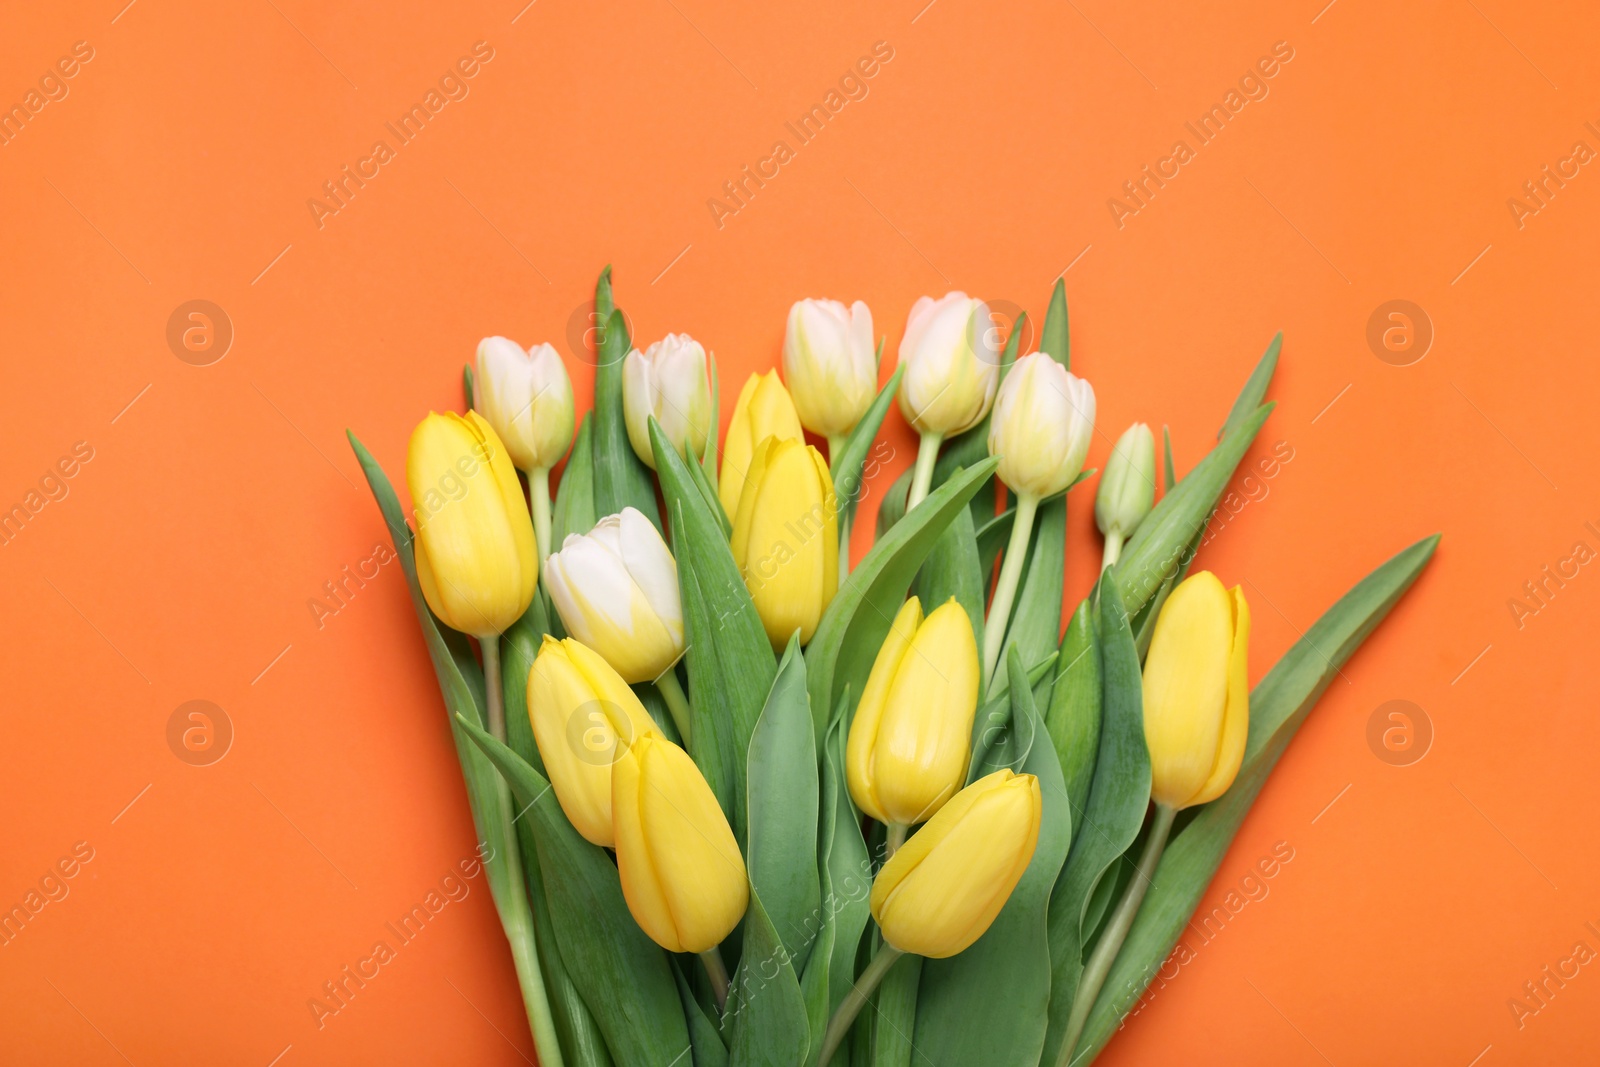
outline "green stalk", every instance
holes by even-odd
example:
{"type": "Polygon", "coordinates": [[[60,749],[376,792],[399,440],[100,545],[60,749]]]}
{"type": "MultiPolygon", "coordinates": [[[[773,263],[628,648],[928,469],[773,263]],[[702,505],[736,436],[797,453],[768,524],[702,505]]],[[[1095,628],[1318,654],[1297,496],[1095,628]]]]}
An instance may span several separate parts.
{"type": "Polygon", "coordinates": [[[908,835],[909,826],[903,824],[895,823],[889,823],[887,827],[885,856],[884,860],[885,864],[889,861],[904,843],[908,835]]]}
{"type": "Polygon", "coordinates": [[[667,704],[684,746],[688,746],[690,742],[691,715],[689,702],[676,675],[676,665],[668,668],[655,682],[656,687],[667,704]]]}
{"type": "Polygon", "coordinates": [[[1015,596],[1025,562],[1039,501],[1038,497],[1028,494],[1019,494],[1009,542],[1005,551],[1000,574],[985,625],[983,666],[982,677],[986,681],[992,677],[1000,655],[1015,596]]]}
{"type": "MultiPolygon", "coordinates": [[[[482,861],[486,867],[503,867],[506,892],[494,900],[512,953],[526,1012],[535,1041],[539,1062],[546,1067],[562,1067],[563,1059],[537,953],[532,913],[526,893],[519,848],[515,836],[510,790],[505,778],[496,772],[494,779],[500,841],[494,842],[494,853],[482,861]]],[[[488,702],[490,730],[499,741],[505,739],[505,722],[498,634],[480,638],[488,702]]],[[[491,877],[488,884],[495,886],[498,880],[491,877]]]]}
{"type": "Polygon", "coordinates": [[[830,1020],[824,1036],[818,1067],[827,1067],[846,1033],[868,999],[890,969],[904,953],[885,942],[857,980],[830,1020]]]}
{"type": "Polygon", "coordinates": [[[720,946],[713,946],[713,948],[698,954],[710,981],[719,1011],[725,1009],[728,997],[730,981],[727,969],[720,952],[720,946]]]}
{"type": "MultiPolygon", "coordinates": [[[[857,494],[853,493],[850,498],[836,501],[839,542],[837,574],[838,583],[841,587],[850,572],[850,532],[857,494]]],[[[828,438],[830,466],[841,457],[848,441],[849,434],[828,438]]]]}
{"type": "Polygon", "coordinates": [[[1068,1067],[1090,1012],[1134,920],[1154,874],[1171,831],[1176,810],[1157,803],[1149,834],[1134,873],[1085,966],[1072,1007],[1066,1031],[1055,1067],[1068,1067]]]}
{"type": "Polygon", "coordinates": [[[940,447],[943,439],[943,434],[931,433],[922,433],[912,482],[909,488],[906,504],[907,514],[927,496],[931,486],[940,447]]]}
{"type": "Polygon", "coordinates": [[[527,474],[531,495],[531,510],[536,536],[536,547],[541,578],[543,573],[544,565],[551,552],[552,512],[548,469],[538,469],[527,474]]]}
{"type": "Polygon", "coordinates": [[[1120,556],[1121,550],[1125,540],[1124,535],[1119,529],[1114,528],[1105,535],[1105,541],[1102,564],[1102,571],[1114,565],[1120,556]]]}

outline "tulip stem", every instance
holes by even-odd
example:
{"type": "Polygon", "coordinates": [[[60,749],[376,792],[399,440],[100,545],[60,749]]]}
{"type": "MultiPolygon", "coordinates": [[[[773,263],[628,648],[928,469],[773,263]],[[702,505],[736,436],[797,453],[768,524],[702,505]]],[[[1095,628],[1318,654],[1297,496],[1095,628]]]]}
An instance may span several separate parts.
{"type": "MultiPolygon", "coordinates": [[[[850,531],[854,508],[860,487],[858,477],[856,485],[852,486],[847,499],[836,500],[839,543],[837,569],[838,584],[842,586],[850,571],[850,531]]],[[[836,466],[841,459],[849,439],[849,434],[828,437],[830,472],[836,478],[838,471],[836,466]]]]}
{"type": "Polygon", "coordinates": [[[1157,803],[1150,830],[1133,875],[1085,966],[1072,1007],[1067,1028],[1056,1063],[1057,1067],[1067,1067],[1084,1029],[1089,1014],[1129,931],[1152,879],[1173,826],[1176,810],[1157,803]]]}
{"type": "Polygon", "coordinates": [[[905,954],[886,941],[857,980],[830,1020],[824,1036],[818,1067],[827,1067],[853,1022],[872,994],[893,965],[905,954]]]}
{"type": "Polygon", "coordinates": [[[729,976],[723,959],[720,952],[720,946],[714,946],[708,950],[699,954],[711,984],[719,1012],[725,1009],[729,990],[729,976]]]}
{"type": "Polygon", "coordinates": [[[905,842],[908,835],[909,826],[899,823],[888,823],[886,829],[886,848],[884,862],[888,862],[905,842]]]}
{"type": "Polygon", "coordinates": [[[905,510],[908,513],[927,496],[932,484],[935,466],[943,438],[942,434],[928,432],[921,435],[917,458],[912,481],[908,493],[905,510]]]}
{"type": "Polygon", "coordinates": [[[545,563],[551,551],[552,521],[552,511],[549,487],[549,470],[545,468],[532,471],[527,474],[531,498],[531,510],[536,536],[536,548],[540,574],[542,578],[545,563]]]}
{"type": "Polygon", "coordinates": [[[480,639],[488,709],[488,730],[498,740],[504,742],[506,737],[504,702],[501,678],[499,635],[493,634],[480,639]]]}
{"type": "Polygon", "coordinates": [[[689,746],[691,720],[690,705],[676,674],[676,665],[668,668],[654,683],[666,703],[685,747],[689,746]]]}
{"type": "Polygon", "coordinates": [[[1105,535],[1105,541],[1102,564],[1102,571],[1112,566],[1118,561],[1124,541],[1124,536],[1120,530],[1114,528],[1105,535]]]}
{"type": "Polygon", "coordinates": [[[1030,494],[1018,494],[1016,511],[1009,540],[1004,555],[1001,569],[985,625],[983,670],[982,677],[986,682],[993,677],[1000,655],[1018,585],[1026,558],[1039,498],[1030,494]]]}

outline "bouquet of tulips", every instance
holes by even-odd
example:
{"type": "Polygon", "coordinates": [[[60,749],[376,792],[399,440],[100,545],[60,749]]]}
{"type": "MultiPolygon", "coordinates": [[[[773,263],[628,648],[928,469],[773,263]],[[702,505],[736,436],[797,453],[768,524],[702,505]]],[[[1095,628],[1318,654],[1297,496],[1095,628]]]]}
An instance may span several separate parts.
{"type": "Polygon", "coordinates": [[[494,900],[505,927],[540,1060],[547,1066],[895,1065],[1088,1064],[1111,1037],[1172,949],[1274,765],[1324,687],[1430,560],[1438,536],[1412,544],[1357,582],[1252,689],[1247,686],[1251,607],[1240,588],[1190,566],[1214,509],[1273,406],[1263,401],[1280,353],[1276,338],[1247,381],[1209,453],[1179,478],[1168,438],[1159,469],[1152,431],[1136,423],[1113,446],[1093,500],[1105,547],[1101,578],[1064,619],[1066,495],[1080,481],[1095,426],[1095,391],[1071,371],[1064,286],[1057,281],[1035,353],[1020,354],[1021,320],[1000,346],[986,305],[959,292],[911,308],[895,369],[884,385],[868,307],[805,299],[790,309],[779,374],[750,375],[721,434],[715,362],[686,334],[634,349],[607,270],[596,287],[594,406],[577,422],[572,387],[557,351],[489,337],[466,372],[467,414],[428,414],[407,449],[410,521],[380,466],[351,438],[392,535],[447,707],[494,900]],[[884,458],[873,443],[894,401],[921,441],[915,464],[880,499],[875,544],[851,571],[848,533],[866,481],[884,458]],[[549,473],[565,457],[556,496],[549,473]]]}

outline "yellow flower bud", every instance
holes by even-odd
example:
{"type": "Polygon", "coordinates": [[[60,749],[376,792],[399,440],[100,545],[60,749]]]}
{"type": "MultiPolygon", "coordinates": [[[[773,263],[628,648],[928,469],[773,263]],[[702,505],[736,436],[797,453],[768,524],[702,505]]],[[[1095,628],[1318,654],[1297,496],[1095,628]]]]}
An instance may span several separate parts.
{"type": "Polygon", "coordinates": [[[466,415],[430,413],[414,430],[408,446],[407,479],[414,504],[416,569],[419,583],[430,609],[449,627],[481,638],[502,633],[526,611],[534,592],[538,572],[533,529],[528,506],[508,452],[490,425],[474,411],[466,415]]]}
{"type": "Polygon", "coordinates": [[[988,446],[990,453],[1000,458],[997,476],[1015,492],[1043,499],[1065,490],[1082,470],[1094,428],[1096,402],[1092,385],[1071,373],[1047,353],[1038,352],[1018,359],[999,387],[989,431],[988,446]]]}
{"type": "Polygon", "coordinates": [[[1095,506],[1096,523],[1102,534],[1109,536],[1114,532],[1125,538],[1132,533],[1153,507],[1156,472],[1154,437],[1148,426],[1142,423],[1134,423],[1115,443],[1098,487],[1095,506]]]}
{"type": "Polygon", "coordinates": [[[1043,808],[1037,778],[1003,769],[979,779],[959,792],[891,857],[876,876],[869,906],[887,942],[902,951],[932,958],[955,956],[983,935],[1006,903],[1033,857],[1043,808]]]}
{"type": "Polygon", "coordinates": [[[623,397],[625,422],[632,449],[648,467],[655,469],[655,460],[648,430],[648,418],[655,417],[666,437],[681,453],[686,449],[698,457],[706,443],[712,419],[710,390],[705,349],[687,334],[668,334],[663,340],[649,345],[642,353],[636,349],[628,353],[623,363],[623,397]]]}
{"type": "Polygon", "coordinates": [[[864,302],[857,301],[848,309],[839,301],[810,299],[795,302],[789,313],[783,350],[783,371],[802,425],[812,432],[832,440],[852,431],[874,399],[877,387],[877,364],[873,341],[871,313],[864,302]]]}
{"type": "Polygon", "coordinates": [[[987,304],[954,291],[937,301],[925,295],[913,305],[899,349],[899,359],[904,368],[898,399],[903,416],[919,434],[951,435],[969,429],[987,414],[995,398],[1000,358],[987,304]]]}
{"type": "Polygon", "coordinates": [[[612,768],[625,748],[639,737],[658,733],[655,723],[626,682],[594,650],[571,638],[559,641],[546,634],[528,678],[527,710],[548,778],[566,816],[579,833],[594,844],[608,847],[614,844],[612,813],[612,768]]]}
{"type": "Polygon", "coordinates": [[[1209,802],[1228,790],[1240,767],[1249,731],[1247,651],[1250,629],[1250,611],[1239,587],[1227,591],[1214,574],[1200,571],[1175,586],[1158,616],[1143,675],[1144,731],[1152,765],[1152,799],[1174,810],[1209,802]]]}
{"type": "Polygon", "coordinates": [[[764,375],[752,374],[740,391],[724,442],[719,481],[719,496],[727,514],[731,517],[737,514],[740,496],[756,446],[767,437],[782,439],[803,440],[803,433],[793,401],[774,370],[764,375]]]}
{"type": "Polygon", "coordinates": [[[602,519],[588,535],[569,535],[560,551],[550,556],[545,570],[547,589],[567,632],[598,652],[628,683],[651,682],[672,666],[684,653],[684,631],[675,560],[654,525],[634,508],[602,519]]]}
{"type": "Polygon", "coordinates": [[[474,383],[474,408],[482,414],[503,441],[515,466],[523,471],[548,470],[562,459],[573,439],[575,415],[572,385],[558,352],[548,343],[535,346],[526,352],[515,342],[499,336],[482,339],[478,347],[474,383]]]}
{"type": "Polygon", "coordinates": [[[630,912],[647,935],[670,952],[703,953],[720,943],[743,917],[749,900],[746,867],[726,817],[697,766],[684,750],[656,734],[641,735],[623,752],[613,770],[613,816],[619,877],[630,912]]]}
{"type": "Polygon", "coordinates": [[[767,437],[760,442],[750,460],[749,471],[739,496],[730,547],[774,649],[782,649],[797,629],[802,644],[808,642],[837,587],[838,545],[836,502],[827,465],[815,448],[798,440],[767,437]]]}
{"type": "Polygon", "coordinates": [[[979,663],[975,638],[967,613],[953,597],[924,619],[918,597],[910,597],[900,609],[872,667],[848,735],[846,767],[849,789],[860,810],[885,824],[911,825],[929,820],[961,787],[968,772],[972,731],[979,690],[979,663]]]}

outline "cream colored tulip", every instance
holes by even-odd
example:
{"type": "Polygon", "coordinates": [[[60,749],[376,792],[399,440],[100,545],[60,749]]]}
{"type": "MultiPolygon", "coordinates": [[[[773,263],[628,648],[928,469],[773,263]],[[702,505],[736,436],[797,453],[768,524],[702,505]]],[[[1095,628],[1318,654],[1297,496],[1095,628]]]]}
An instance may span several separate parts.
{"type": "Polygon", "coordinates": [[[1019,359],[1001,383],[990,424],[988,443],[990,453],[1000,458],[997,476],[1016,493],[1042,499],[1066,490],[1083,468],[1094,427],[1096,403],[1092,385],[1068,371],[1050,355],[1040,352],[1019,359]]]}
{"type": "Polygon", "coordinates": [[[783,350],[783,366],[786,383],[803,427],[833,442],[850,433],[872,403],[877,389],[877,366],[870,311],[861,300],[848,307],[834,300],[807,299],[796,302],[789,311],[783,350]]]}
{"type": "Polygon", "coordinates": [[[918,433],[946,436],[967,430],[982,420],[994,401],[999,374],[999,353],[996,347],[988,305],[961,292],[952,292],[937,301],[925,296],[913,305],[899,349],[900,364],[905,368],[899,392],[899,403],[903,416],[918,433]]]}
{"type": "Polygon", "coordinates": [[[516,467],[524,471],[548,470],[561,460],[573,440],[575,418],[573,390],[561,357],[550,344],[540,344],[525,352],[518,344],[498,335],[483,339],[478,346],[474,384],[474,408],[490,423],[504,443],[516,467]]]}
{"type": "Polygon", "coordinates": [[[703,453],[713,419],[705,348],[687,334],[670,334],[641,352],[636,349],[628,353],[623,363],[623,392],[624,414],[629,440],[637,456],[653,470],[655,459],[648,430],[648,419],[654,416],[667,439],[682,453],[686,450],[696,457],[703,453]]]}

